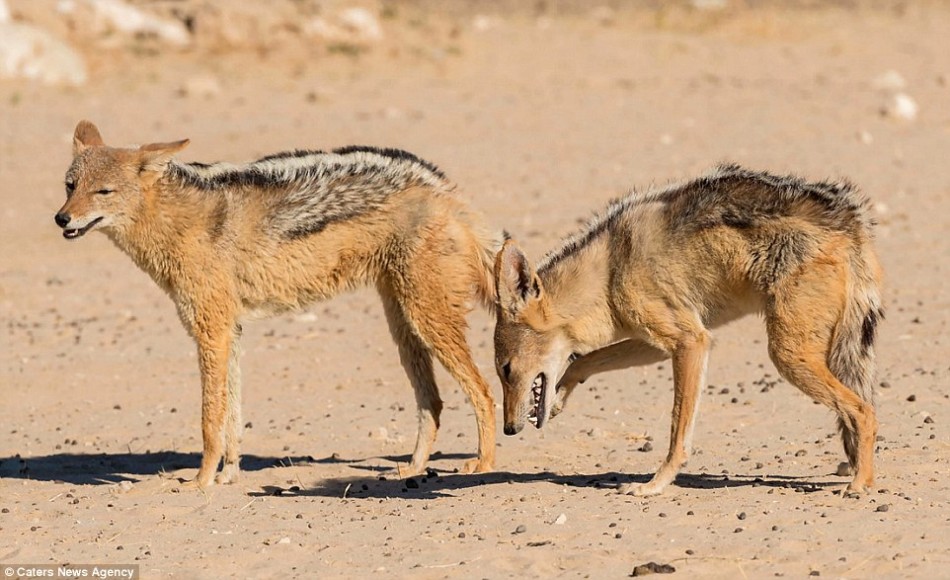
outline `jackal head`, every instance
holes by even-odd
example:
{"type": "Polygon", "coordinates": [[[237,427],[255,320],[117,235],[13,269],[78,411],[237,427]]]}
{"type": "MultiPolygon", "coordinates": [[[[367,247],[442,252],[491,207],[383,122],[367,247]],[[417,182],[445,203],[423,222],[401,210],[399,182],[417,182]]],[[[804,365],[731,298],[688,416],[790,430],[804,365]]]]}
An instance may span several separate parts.
{"type": "Polygon", "coordinates": [[[94,229],[121,228],[131,221],[144,204],[146,193],[162,175],[173,156],[189,144],[188,140],[169,143],[158,143],[125,149],[106,146],[96,126],[88,121],[80,121],[75,130],[73,141],[73,160],[65,178],[66,202],[55,216],[55,221],[63,230],[64,239],[76,239],[94,229]]]}
{"type": "Polygon", "coordinates": [[[504,403],[504,433],[511,436],[521,431],[526,420],[540,429],[551,416],[557,399],[556,386],[575,355],[565,326],[554,314],[541,280],[520,249],[509,239],[496,257],[495,278],[499,303],[496,313],[496,323],[494,340],[496,369],[503,387],[504,403]]]}

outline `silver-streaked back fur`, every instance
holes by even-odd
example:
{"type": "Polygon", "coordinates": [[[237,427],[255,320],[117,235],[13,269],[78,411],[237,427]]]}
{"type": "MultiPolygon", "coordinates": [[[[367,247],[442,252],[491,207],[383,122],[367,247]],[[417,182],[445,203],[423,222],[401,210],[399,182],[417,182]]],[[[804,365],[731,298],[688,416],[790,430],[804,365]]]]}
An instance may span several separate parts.
{"type": "Polygon", "coordinates": [[[873,224],[866,211],[867,202],[850,183],[833,181],[810,182],[794,175],[777,175],[766,172],[751,171],[734,164],[721,164],[705,175],[695,179],[675,183],[643,192],[634,191],[609,203],[606,209],[592,218],[582,230],[567,238],[560,247],[548,253],[539,263],[537,269],[542,272],[583,248],[611,227],[618,219],[632,208],[656,202],[664,204],[666,208],[664,213],[672,229],[685,229],[709,227],[722,224],[740,228],[753,227],[758,221],[779,215],[787,215],[798,201],[811,201],[819,207],[825,225],[834,229],[851,230],[856,227],[867,230],[873,224]],[[761,188],[767,189],[770,195],[761,196],[761,188]]]}
{"type": "Polygon", "coordinates": [[[245,195],[255,191],[266,197],[261,200],[267,208],[267,230],[283,238],[297,238],[319,232],[329,224],[358,216],[379,208],[391,195],[413,187],[425,187],[445,191],[453,188],[444,174],[434,165],[402,150],[352,146],[327,152],[302,150],[274,154],[246,164],[217,163],[211,164],[171,162],[166,176],[173,181],[202,191],[223,193],[227,195],[245,195]]]}

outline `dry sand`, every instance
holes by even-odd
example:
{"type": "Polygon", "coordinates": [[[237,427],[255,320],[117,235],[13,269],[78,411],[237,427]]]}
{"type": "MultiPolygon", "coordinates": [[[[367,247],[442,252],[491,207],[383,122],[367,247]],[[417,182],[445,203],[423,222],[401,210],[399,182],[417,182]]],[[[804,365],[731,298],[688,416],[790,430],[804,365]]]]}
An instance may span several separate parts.
{"type": "MultiPolygon", "coordinates": [[[[368,49],[302,47],[287,41],[275,50],[205,51],[89,50],[91,82],[83,88],[57,89],[10,81],[0,88],[0,563],[139,563],[143,578],[410,577],[622,577],[649,560],[673,565],[678,577],[942,577],[950,563],[948,492],[950,403],[948,348],[950,237],[950,59],[950,10],[936,3],[801,10],[549,10],[542,15],[511,11],[494,1],[484,16],[462,10],[440,16],[409,9],[386,12],[384,40],[368,49]],[[647,479],[666,451],[672,390],[669,364],[596,377],[546,429],[498,439],[497,472],[478,476],[452,473],[475,449],[474,415],[457,385],[439,370],[446,407],[430,478],[379,481],[376,474],[405,461],[414,441],[414,404],[375,294],[364,290],[315,306],[307,312],[246,325],[244,474],[240,483],[201,493],[182,489],[177,478],[192,478],[199,462],[199,385],[194,351],[167,297],[101,234],[67,244],[51,219],[62,202],[71,131],[79,118],[94,119],[112,144],[192,138],[183,160],[246,160],[275,150],[367,144],[402,147],[438,164],[489,222],[508,229],[538,258],[594,210],[626,190],[694,175],[722,160],[815,178],[850,177],[874,200],[878,221],[877,244],[887,275],[887,320],[881,329],[877,489],[859,500],[841,497],[847,479],[833,474],[843,455],[832,415],[777,378],[766,352],[761,321],[749,318],[717,332],[691,462],[663,496],[644,499],[614,494],[617,483],[647,479]],[[880,86],[882,74],[897,71],[920,111],[913,122],[882,114],[897,89],[880,86]]],[[[491,319],[475,311],[469,335],[478,363],[502,399],[492,365],[491,319]]]]}

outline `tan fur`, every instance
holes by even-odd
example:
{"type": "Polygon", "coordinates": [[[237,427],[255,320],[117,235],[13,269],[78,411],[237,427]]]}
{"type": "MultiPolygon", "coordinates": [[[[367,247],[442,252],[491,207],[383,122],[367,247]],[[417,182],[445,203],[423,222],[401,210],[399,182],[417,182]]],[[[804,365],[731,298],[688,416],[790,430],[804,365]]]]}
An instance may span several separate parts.
{"type": "Polygon", "coordinates": [[[496,259],[495,273],[499,300],[495,338],[496,362],[504,390],[505,433],[518,433],[528,418],[539,427],[560,411],[576,385],[595,373],[672,358],[674,395],[669,453],[650,482],[624,489],[636,495],[660,494],[685,464],[705,373],[713,328],[748,313],[763,312],[769,339],[769,353],[780,373],[800,390],[836,412],[853,478],[848,490],[860,493],[873,483],[873,447],[877,428],[871,383],[874,372],[873,344],[876,325],[883,315],[879,294],[881,271],[871,246],[869,224],[862,201],[848,184],[814,183],[726,166],[700,179],[642,195],[633,194],[619,201],[535,269],[513,242],[507,242],[496,259]]]}
{"type": "Polygon", "coordinates": [[[438,427],[442,405],[431,367],[433,354],[460,384],[475,408],[478,431],[478,456],[466,464],[464,471],[489,471],[494,463],[494,406],[491,390],[474,363],[465,339],[465,316],[474,297],[491,306],[494,301],[490,264],[500,242],[479,225],[479,220],[448,192],[452,188],[435,168],[403,152],[390,150],[286,153],[244,166],[184,166],[172,160],[188,141],[123,149],[106,147],[93,124],[83,121],[76,127],[73,164],[67,174],[67,187],[75,188],[56,217],[68,238],[82,236],[85,227],[100,229],[172,297],[184,326],[197,343],[202,387],[202,462],[196,481],[201,488],[211,484],[222,457],[225,463],[217,481],[230,482],[237,480],[241,431],[239,341],[242,320],[296,309],[359,286],[372,285],[378,288],[400,357],[416,395],[418,407],[418,436],[411,462],[400,474],[411,475],[424,471],[438,427]],[[325,201],[307,199],[307,187],[324,196],[325,201]]]}

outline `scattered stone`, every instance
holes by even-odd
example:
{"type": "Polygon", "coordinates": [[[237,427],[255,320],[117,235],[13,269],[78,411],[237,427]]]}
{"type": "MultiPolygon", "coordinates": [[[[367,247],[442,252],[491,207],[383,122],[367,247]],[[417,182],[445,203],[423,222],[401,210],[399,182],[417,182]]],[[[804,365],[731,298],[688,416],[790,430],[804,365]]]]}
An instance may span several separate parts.
{"type": "Polygon", "coordinates": [[[649,452],[653,450],[653,446],[651,442],[650,441],[646,441],[645,443],[638,448],[638,451],[643,452],[649,452]]]}
{"type": "Polygon", "coordinates": [[[747,516],[746,512],[740,512],[737,516],[738,519],[741,520],[745,520],[747,516]]]}
{"type": "Polygon", "coordinates": [[[905,93],[897,93],[890,97],[888,102],[882,109],[882,114],[902,121],[910,122],[915,120],[919,112],[919,107],[915,100],[905,93]]]}
{"type": "Polygon", "coordinates": [[[930,415],[926,415],[928,416],[925,416],[923,422],[926,424],[932,424],[934,423],[934,419],[930,415]]]}
{"type": "Polygon", "coordinates": [[[907,402],[915,402],[917,399],[915,394],[910,394],[906,399],[907,402]]]}
{"type": "Polygon", "coordinates": [[[365,8],[349,8],[338,13],[334,18],[328,19],[317,17],[305,24],[303,29],[306,34],[320,38],[328,42],[339,43],[350,43],[363,45],[379,41],[383,36],[382,27],[374,14],[365,8]]]}
{"type": "Polygon", "coordinates": [[[891,69],[875,78],[872,82],[873,87],[878,90],[887,91],[900,91],[906,88],[907,83],[903,76],[898,71],[891,69]]]}
{"type": "Polygon", "coordinates": [[[703,11],[715,11],[722,10],[728,7],[728,0],[691,0],[690,5],[695,9],[703,11]]]}
{"type": "Polygon", "coordinates": [[[526,532],[527,531],[527,527],[525,525],[521,524],[516,527],[513,533],[514,534],[521,534],[526,532]]]}
{"type": "Polygon", "coordinates": [[[567,518],[566,514],[562,513],[561,514],[557,516],[553,523],[556,525],[562,525],[567,522],[567,518]]]}
{"type": "Polygon", "coordinates": [[[291,541],[289,537],[284,537],[279,540],[278,540],[277,544],[289,544],[291,541]]]}
{"type": "Polygon", "coordinates": [[[877,512],[885,512],[889,511],[889,506],[888,504],[884,504],[879,506],[874,510],[877,512]]]}
{"type": "Polygon", "coordinates": [[[413,478],[408,478],[405,482],[405,484],[406,488],[411,489],[418,489],[419,487],[419,483],[413,478]]]}
{"type": "Polygon", "coordinates": [[[635,567],[630,575],[632,577],[644,576],[652,574],[673,574],[676,570],[672,565],[666,564],[660,564],[651,561],[651,562],[639,565],[635,567]]]}

